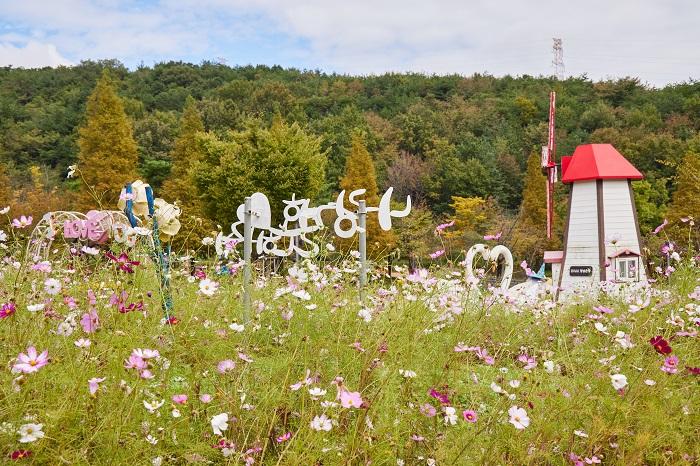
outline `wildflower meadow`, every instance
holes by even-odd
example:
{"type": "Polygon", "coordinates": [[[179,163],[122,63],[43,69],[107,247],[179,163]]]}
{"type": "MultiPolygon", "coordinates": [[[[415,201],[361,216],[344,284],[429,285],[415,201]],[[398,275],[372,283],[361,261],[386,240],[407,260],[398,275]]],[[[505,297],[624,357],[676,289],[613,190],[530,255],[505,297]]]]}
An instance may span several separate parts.
{"type": "Polygon", "coordinates": [[[5,209],[7,228],[1,233],[0,310],[0,444],[3,461],[33,464],[371,464],[376,465],[507,464],[696,464],[700,459],[700,344],[700,259],[690,254],[674,256],[674,271],[649,285],[611,291],[602,284],[599,292],[556,302],[549,287],[527,300],[515,302],[491,286],[483,273],[466,281],[463,265],[435,258],[412,272],[400,264],[390,271],[380,259],[370,264],[368,284],[361,297],[358,288],[358,255],[339,253],[328,243],[314,259],[285,261],[275,272],[253,267],[252,312],[246,319],[242,302],[242,266],[236,251],[225,259],[214,254],[212,237],[204,239],[195,259],[173,255],[169,275],[173,306],[166,314],[157,266],[147,248],[56,242],[44,259],[26,254],[33,219],[5,209]]]}

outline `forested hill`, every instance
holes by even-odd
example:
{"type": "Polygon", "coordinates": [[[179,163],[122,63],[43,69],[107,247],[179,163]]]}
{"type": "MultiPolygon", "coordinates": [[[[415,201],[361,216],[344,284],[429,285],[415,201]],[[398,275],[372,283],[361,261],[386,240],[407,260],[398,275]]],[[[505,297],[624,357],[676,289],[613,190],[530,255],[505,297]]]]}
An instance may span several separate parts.
{"type": "Polygon", "coordinates": [[[447,212],[452,196],[493,196],[501,207],[513,213],[521,203],[526,159],[546,141],[548,91],[557,90],[557,131],[558,155],[569,154],[579,143],[611,142],[646,175],[647,182],[636,187],[642,203],[657,210],[643,214],[648,225],[660,219],[674,185],[673,180],[677,165],[689,148],[700,140],[700,82],[691,82],[658,89],[644,86],[636,79],[594,82],[582,76],[559,81],[544,77],[440,76],[402,74],[356,77],[262,66],[231,67],[218,64],[164,63],[131,71],[116,61],[85,62],[73,67],[31,70],[0,68],[0,156],[16,183],[28,180],[28,166],[37,165],[55,174],[52,182],[61,183],[67,166],[77,161],[78,127],[83,124],[86,101],[104,68],[108,67],[131,121],[139,152],[141,174],[156,187],[169,175],[169,154],[177,137],[178,121],[188,95],[195,99],[206,130],[221,134],[230,129],[242,129],[248,120],[256,117],[268,123],[277,115],[287,122],[298,122],[305,131],[322,137],[322,149],[327,152],[326,179],[322,197],[336,191],[354,131],[361,130],[375,163],[380,187],[392,185],[425,201],[436,214],[447,212]]]}

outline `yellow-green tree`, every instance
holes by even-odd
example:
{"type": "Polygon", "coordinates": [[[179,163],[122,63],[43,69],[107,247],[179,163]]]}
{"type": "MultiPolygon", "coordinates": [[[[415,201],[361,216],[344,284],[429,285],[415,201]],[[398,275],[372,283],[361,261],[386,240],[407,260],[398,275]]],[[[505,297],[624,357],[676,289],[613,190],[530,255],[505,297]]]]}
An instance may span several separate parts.
{"type": "MultiPolygon", "coordinates": [[[[549,245],[546,236],[546,218],[547,214],[546,195],[546,176],[542,173],[539,154],[533,153],[528,160],[524,183],[523,196],[517,225],[514,230],[512,250],[515,254],[531,262],[541,261],[544,249],[549,245]]],[[[557,243],[553,240],[552,245],[557,243]]]]}
{"type": "Polygon", "coordinates": [[[170,175],[164,183],[161,192],[157,194],[170,202],[175,202],[183,210],[180,219],[182,226],[181,233],[172,240],[175,251],[184,248],[192,249],[199,246],[203,237],[207,236],[213,230],[213,224],[204,214],[204,207],[193,179],[192,168],[197,162],[201,161],[203,152],[197,135],[205,130],[194,99],[188,96],[180,122],[179,134],[174,147],[170,154],[172,165],[170,175]]]}
{"type": "Polygon", "coordinates": [[[0,185],[4,187],[0,191],[0,209],[2,209],[10,204],[12,200],[12,195],[13,191],[11,188],[11,182],[6,170],[4,163],[0,160],[0,185]]]}
{"type": "MultiPolygon", "coordinates": [[[[700,183],[700,156],[697,152],[690,151],[684,157],[678,168],[676,179],[676,187],[668,213],[668,219],[673,224],[670,232],[675,239],[688,241],[688,224],[680,222],[680,218],[693,217],[696,226],[700,223],[700,196],[698,195],[700,183]]],[[[697,241],[697,229],[695,229],[695,238],[697,241]]]]}
{"type": "MultiPolygon", "coordinates": [[[[372,158],[367,149],[361,134],[357,133],[352,135],[351,149],[346,159],[345,174],[340,183],[341,188],[346,191],[346,198],[353,190],[366,189],[366,193],[362,198],[366,200],[367,206],[376,206],[380,203],[375,168],[372,158]]],[[[367,215],[367,246],[369,255],[376,258],[391,251],[396,245],[395,235],[390,231],[385,231],[380,228],[376,212],[367,215]]],[[[340,242],[342,248],[356,247],[358,238],[354,238],[352,242],[340,242]]]]}
{"type": "Polygon", "coordinates": [[[108,209],[115,206],[121,189],[125,184],[136,179],[136,168],[138,161],[137,146],[132,134],[132,126],[124,110],[122,101],[116,93],[111,78],[105,69],[87,102],[85,124],[80,128],[78,141],[79,149],[78,165],[83,181],[77,200],[78,207],[84,209],[100,207],[108,209]]]}

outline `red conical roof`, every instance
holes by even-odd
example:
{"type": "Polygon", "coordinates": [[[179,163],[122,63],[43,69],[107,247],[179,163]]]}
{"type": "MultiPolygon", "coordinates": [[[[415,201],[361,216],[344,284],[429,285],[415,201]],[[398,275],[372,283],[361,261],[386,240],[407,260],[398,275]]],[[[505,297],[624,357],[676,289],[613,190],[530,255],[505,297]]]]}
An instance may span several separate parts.
{"type": "Polygon", "coordinates": [[[586,144],[577,147],[562,175],[562,182],[567,183],[578,181],[604,179],[631,179],[635,180],[642,179],[643,175],[610,144],[586,144]]]}

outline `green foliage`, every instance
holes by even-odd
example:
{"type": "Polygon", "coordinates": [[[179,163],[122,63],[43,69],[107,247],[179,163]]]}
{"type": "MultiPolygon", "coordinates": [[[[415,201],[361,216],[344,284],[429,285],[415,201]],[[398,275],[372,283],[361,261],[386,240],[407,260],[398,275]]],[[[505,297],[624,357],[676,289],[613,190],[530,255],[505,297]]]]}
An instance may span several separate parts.
{"type": "Polygon", "coordinates": [[[85,124],[80,129],[80,137],[78,143],[80,149],[78,165],[83,182],[77,201],[80,208],[88,210],[98,207],[109,209],[115,206],[121,189],[125,184],[135,180],[138,159],[137,146],[133,138],[131,125],[125,113],[121,100],[116,94],[109,73],[104,71],[87,103],[85,124]]]}
{"type": "Polygon", "coordinates": [[[270,201],[274,219],[280,220],[284,201],[291,199],[293,194],[298,198],[314,198],[322,187],[324,176],[325,156],[320,147],[320,139],[305,132],[297,123],[289,124],[276,120],[269,128],[263,127],[259,121],[252,120],[244,131],[231,131],[220,137],[210,132],[199,137],[203,158],[193,166],[194,179],[209,217],[222,225],[227,225],[236,220],[236,210],[246,197],[257,191],[264,193],[270,201]]]}
{"type": "MultiPolygon", "coordinates": [[[[512,217],[522,204],[523,176],[529,154],[546,140],[548,91],[557,90],[557,155],[571,154],[578,144],[609,141],[639,169],[660,194],[659,180],[674,180],[682,158],[700,130],[700,83],[691,81],[658,89],[645,86],[634,78],[593,82],[584,76],[553,82],[550,77],[430,76],[415,73],[357,77],[264,66],[228,66],[207,62],[197,65],[178,62],[160,63],[131,71],[115,60],[85,61],[73,67],[34,69],[0,68],[0,152],[15,186],[30,185],[28,166],[35,165],[48,169],[60,190],[70,190],[73,180],[65,181],[65,169],[77,161],[79,127],[84,124],[85,104],[103,70],[108,70],[133,126],[138,152],[137,172],[157,189],[168,174],[170,158],[177,136],[177,125],[189,95],[195,99],[205,129],[225,141],[229,131],[246,132],[251,116],[268,126],[277,115],[321,139],[321,152],[328,153],[323,182],[317,200],[326,202],[339,190],[353,131],[361,131],[374,161],[378,186],[383,189],[406,169],[404,153],[416,158],[420,180],[404,187],[420,195],[434,215],[445,215],[450,209],[451,196],[492,198],[512,217]]],[[[650,210],[642,215],[645,227],[659,214],[650,210]]],[[[669,196],[677,185],[669,184],[669,196]]]]}
{"type": "Polygon", "coordinates": [[[667,203],[669,199],[666,179],[654,180],[647,180],[636,181],[632,182],[637,212],[641,235],[646,235],[655,229],[663,221],[667,203]]]}

